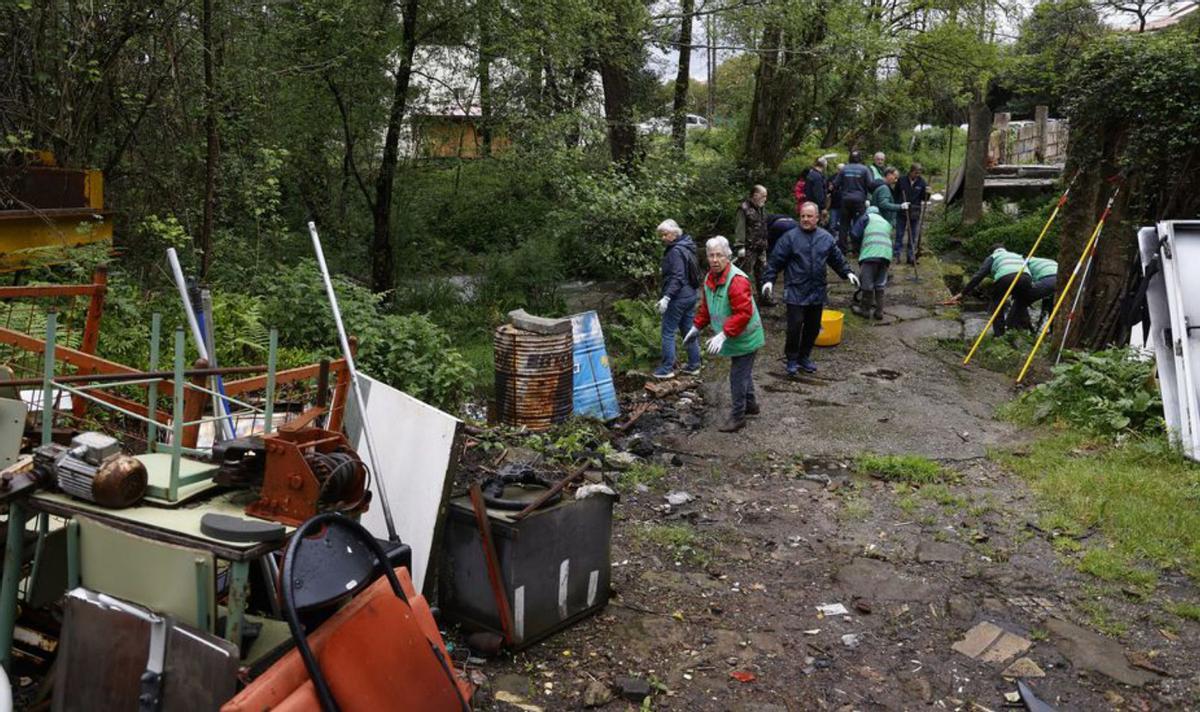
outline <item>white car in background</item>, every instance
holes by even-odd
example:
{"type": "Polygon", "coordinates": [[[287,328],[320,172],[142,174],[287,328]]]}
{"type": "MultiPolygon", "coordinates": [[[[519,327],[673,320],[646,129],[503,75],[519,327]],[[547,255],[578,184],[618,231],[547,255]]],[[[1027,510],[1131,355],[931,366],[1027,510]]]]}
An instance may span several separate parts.
{"type": "MultiPolygon", "coordinates": [[[[671,133],[671,117],[654,117],[636,125],[640,134],[647,135],[651,134],[662,135],[667,135],[671,133]]],[[[689,132],[695,129],[706,129],[710,127],[706,117],[694,114],[686,114],[686,130],[689,132]]]]}

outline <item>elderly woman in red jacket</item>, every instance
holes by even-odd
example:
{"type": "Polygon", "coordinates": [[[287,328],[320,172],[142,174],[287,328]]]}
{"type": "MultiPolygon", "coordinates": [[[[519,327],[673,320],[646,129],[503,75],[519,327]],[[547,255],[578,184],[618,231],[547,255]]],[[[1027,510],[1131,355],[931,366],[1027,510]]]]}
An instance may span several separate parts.
{"type": "Polygon", "coordinates": [[[684,342],[698,338],[701,331],[711,324],[715,333],[705,346],[708,353],[730,357],[731,416],[729,420],[718,429],[723,432],[736,432],[745,426],[745,416],[759,414],[759,408],[754,390],[752,371],[756,353],[765,343],[764,329],[753,297],[753,290],[749,277],[730,262],[731,249],[725,236],[716,236],[706,242],[706,254],[709,266],[698,311],[684,342]]]}

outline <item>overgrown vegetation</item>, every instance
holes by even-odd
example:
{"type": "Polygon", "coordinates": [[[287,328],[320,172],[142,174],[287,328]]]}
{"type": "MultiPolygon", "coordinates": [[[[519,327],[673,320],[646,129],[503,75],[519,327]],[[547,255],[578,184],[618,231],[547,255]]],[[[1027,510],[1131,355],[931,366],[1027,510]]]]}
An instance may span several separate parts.
{"type": "Polygon", "coordinates": [[[1008,411],[1017,420],[1028,423],[1062,422],[1084,431],[1102,435],[1112,435],[1136,433],[1153,435],[1164,432],[1161,395],[1155,376],[1155,363],[1127,349],[1113,349],[1094,353],[1065,352],[1063,362],[1053,368],[1052,377],[1022,396],[1008,411]]]}

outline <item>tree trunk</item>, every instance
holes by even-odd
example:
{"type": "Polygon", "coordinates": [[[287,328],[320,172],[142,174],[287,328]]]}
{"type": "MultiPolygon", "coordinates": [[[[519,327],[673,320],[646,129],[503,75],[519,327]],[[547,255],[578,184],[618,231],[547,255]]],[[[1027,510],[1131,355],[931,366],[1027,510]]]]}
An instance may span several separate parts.
{"type": "Polygon", "coordinates": [[[678,68],[675,82],[672,121],[672,140],[677,150],[683,154],[686,146],[686,128],[687,102],[690,77],[690,65],[694,4],[694,0],[681,0],[681,26],[679,36],[679,55],[678,68]]]}
{"type": "Polygon", "coordinates": [[[478,0],[477,8],[479,28],[478,73],[480,104],[479,136],[481,141],[480,147],[482,156],[491,156],[493,136],[492,126],[493,112],[490,76],[490,68],[494,50],[493,43],[493,25],[495,17],[493,0],[478,0]]]}
{"type": "Polygon", "coordinates": [[[391,210],[394,181],[398,160],[398,144],[406,107],[407,94],[410,82],[416,42],[416,24],[419,0],[405,0],[402,10],[402,37],[404,45],[395,76],[394,89],[385,138],[383,153],[376,182],[376,195],[373,213],[373,234],[371,246],[372,276],[372,287],[375,292],[389,291],[395,287],[394,257],[391,236],[391,210]]]}
{"type": "Polygon", "coordinates": [[[755,89],[750,111],[749,124],[744,149],[744,159],[747,167],[773,169],[781,161],[780,150],[785,113],[779,106],[785,101],[780,95],[777,78],[779,71],[779,51],[783,33],[779,27],[769,26],[764,29],[759,64],[755,72],[755,89]]]}
{"type": "Polygon", "coordinates": [[[968,133],[965,160],[965,171],[963,187],[963,206],[962,221],[964,225],[973,225],[982,217],[983,207],[983,193],[987,159],[988,141],[991,128],[992,114],[991,109],[981,99],[971,102],[968,111],[968,133]]]}
{"type": "Polygon", "coordinates": [[[214,0],[202,0],[202,43],[204,86],[206,153],[205,162],[205,177],[202,226],[196,242],[200,255],[199,277],[202,281],[207,278],[211,258],[216,198],[216,177],[219,160],[219,137],[216,112],[215,64],[214,59],[216,52],[213,29],[214,13],[214,0]]]}
{"type": "Polygon", "coordinates": [[[604,95],[604,103],[612,161],[626,171],[632,170],[636,157],[636,131],[632,119],[632,106],[631,83],[627,67],[620,59],[609,55],[601,56],[600,71],[604,95]]]}

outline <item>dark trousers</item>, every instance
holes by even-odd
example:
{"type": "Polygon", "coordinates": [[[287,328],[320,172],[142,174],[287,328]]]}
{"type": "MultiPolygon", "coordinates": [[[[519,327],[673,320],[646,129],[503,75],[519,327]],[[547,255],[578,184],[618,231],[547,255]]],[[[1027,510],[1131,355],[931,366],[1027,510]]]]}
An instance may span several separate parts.
{"type": "Polygon", "coordinates": [[[758,294],[761,290],[763,282],[762,276],[766,266],[767,256],[765,245],[759,246],[751,245],[746,248],[744,257],[741,258],[739,268],[748,274],[751,275],[754,281],[754,288],[753,293],[758,294]]]}
{"type": "MultiPolygon", "coordinates": [[[[838,242],[839,247],[843,252],[847,251],[847,244],[850,234],[850,228],[855,220],[865,212],[865,201],[848,198],[844,197],[842,201],[838,242]]],[[[850,247],[855,253],[859,250],[859,240],[855,240],[850,247]]]]}
{"type": "Polygon", "coordinates": [[[819,304],[811,305],[801,305],[787,304],[787,325],[785,345],[785,353],[789,361],[808,359],[820,330],[823,305],[819,304]]]}
{"type": "Polygon", "coordinates": [[[894,260],[898,262],[903,251],[908,262],[914,262],[916,244],[919,240],[918,229],[921,222],[921,207],[917,204],[912,204],[907,212],[902,211],[897,217],[893,252],[894,260]],[[907,233],[907,249],[905,250],[905,237],[907,233]]]}
{"type": "Polygon", "coordinates": [[[880,290],[886,287],[890,262],[881,258],[871,258],[859,263],[860,288],[865,291],[872,290],[880,290]]]}
{"type": "Polygon", "coordinates": [[[993,331],[995,336],[1000,336],[1004,334],[1007,328],[1021,328],[1032,330],[1028,312],[1028,305],[1034,300],[1032,280],[1028,272],[1004,276],[992,284],[990,310],[994,311],[999,304],[1012,281],[1016,277],[1017,283],[1012,292],[1012,302],[1006,315],[1002,314],[993,322],[993,331]]]}
{"type": "Polygon", "coordinates": [[[753,367],[757,351],[744,355],[732,357],[730,366],[731,412],[732,419],[736,421],[744,418],[747,406],[756,404],[756,398],[752,376],[753,367]]]}
{"type": "Polygon", "coordinates": [[[1044,319],[1049,313],[1053,306],[1052,302],[1057,288],[1057,275],[1054,274],[1032,283],[1030,304],[1041,299],[1041,314],[1039,319],[1044,319]]]}

